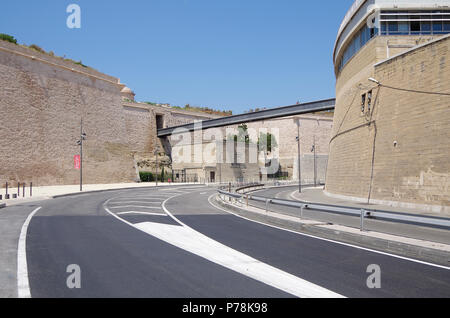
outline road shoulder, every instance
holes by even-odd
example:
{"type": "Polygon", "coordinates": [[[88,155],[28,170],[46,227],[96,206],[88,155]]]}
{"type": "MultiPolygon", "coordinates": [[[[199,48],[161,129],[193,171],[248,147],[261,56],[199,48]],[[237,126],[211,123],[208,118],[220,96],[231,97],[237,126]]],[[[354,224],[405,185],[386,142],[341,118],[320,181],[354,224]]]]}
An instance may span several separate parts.
{"type": "Polygon", "coordinates": [[[250,220],[292,231],[349,244],[350,244],[386,253],[390,253],[400,256],[443,266],[450,266],[450,245],[443,244],[412,239],[379,233],[369,232],[361,232],[352,228],[341,226],[328,224],[321,222],[309,220],[304,220],[272,212],[266,213],[263,210],[252,207],[240,207],[224,201],[218,198],[218,196],[213,196],[209,202],[215,206],[250,220]]]}

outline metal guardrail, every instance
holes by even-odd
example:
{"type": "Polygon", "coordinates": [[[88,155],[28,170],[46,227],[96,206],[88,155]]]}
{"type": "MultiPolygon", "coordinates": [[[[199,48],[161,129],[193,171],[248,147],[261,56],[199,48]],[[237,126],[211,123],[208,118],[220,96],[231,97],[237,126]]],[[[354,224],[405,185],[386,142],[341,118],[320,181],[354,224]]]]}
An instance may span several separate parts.
{"type": "Polygon", "coordinates": [[[343,214],[361,217],[361,231],[364,231],[364,221],[366,218],[371,219],[376,219],[394,222],[412,223],[425,226],[434,227],[439,227],[450,231],[450,219],[428,216],[422,216],[396,212],[378,210],[368,209],[361,209],[352,207],[332,205],[296,201],[279,199],[233,193],[221,190],[217,190],[221,194],[233,198],[243,200],[250,200],[266,203],[266,212],[268,209],[268,204],[278,205],[296,208],[300,208],[300,216],[303,217],[303,210],[307,209],[323,211],[336,214],[343,214]]]}
{"type": "Polygon", "coordinates": [[[250,184],[236,189],[237,194],[238,193],[245,194],[245,190],[250,190],[246,192],[255,191],[251,189],[257,189],[265,186],[264,184],[254,183],[255,184],[250,184]]]}

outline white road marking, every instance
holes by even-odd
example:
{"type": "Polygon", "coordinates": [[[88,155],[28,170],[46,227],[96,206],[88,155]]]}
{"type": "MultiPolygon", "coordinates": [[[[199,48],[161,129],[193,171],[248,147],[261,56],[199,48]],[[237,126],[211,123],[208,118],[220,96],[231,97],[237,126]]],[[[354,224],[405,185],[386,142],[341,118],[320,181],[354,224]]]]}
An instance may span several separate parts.
{"type": "Polygon", "coordinates": [[[17,273],[18,295],[19,298],[31,298],[31,294],[29,284],[28,270],[26,250],[26,243],[27,233],[28,227],[32,218],[42,207],[39,207],[29,214],[29,215],[22,226],[18,244],[17,261],[17,273]]]}
{"type": "Polygon", "coordinates": [[[117,199],[124,200],[154,200],[165,199],[168,197],[166,196],[117,196],[119,197],[114,197],[113,200],[119,200],[117,199]]]}
{"type": "Polygon", "coordinates": [[[142,206],[130,205],[127,205],[123,206],[110,207],[111,209],[115,209],[130,208],[137,208],[154,209],[161,209],[161,207],[154,207],[142,206]]]}
{"type": "Polygon", "coordinates": [[[211,198],[218,194],[213,194],[208,198],[208,202],[215,208],[245,220],[266,226],[296,234],[303,236],[312,238],[345,246],[367,251],[383,255],[405,260],[426,265],[444,269],[450,270],[450,267],[445,266],[426,262],[397,255],[379,251],[350,244],[332,240],[319,237],[299,232],[294,231],[276,226],[264,223],[247,218],[222,208],[216,205],[211,202],[211,198]]]}
{"type": "Polygon", "coordinates": [[[143,201],[121,201],[117,202],[112,202],[108,203],[111,205],[112,204],[160,204],[164,201],[151,201],[147,202],[143,201]]]}
{"type": "Polygon", "coordinates": [[[118,215],[131,215],[129,214],[144,215],[161,216],[167,216],[166,214],[162,213],[155,213],[147,212],[131,211],[127,211],[129,212],[125,212],[115,213],[118,215]]]}
{"type": "Polygon", "coordinates": [[[222,244],[186,226],[169,225],[149,222],[142,223],[135,224],[136,228],[163,241],[213,262],[227,268],[293,295],[303,298],[311,297],[314,298],[340,298],[344,296],[307,281],[262,262],[222,244]]]}
{"type": "Polygon", "coordinates": [[[343,296],[309,282],[252,258],[244,254],[222,244],[198,232],[187,226],[174,217],[163,205],[164,211],[173,219],[178,222],[181,226],[167,225],[156,223],[146,222],[138,224],[133,224],[121,218],[110,211],[107,206],[108,200],[104,204],[104,209],[111,215],[121,221],[152,236],[197,255],[210,261],[249,277],[299,297],[332,298],[341,298],[343,296]]]}

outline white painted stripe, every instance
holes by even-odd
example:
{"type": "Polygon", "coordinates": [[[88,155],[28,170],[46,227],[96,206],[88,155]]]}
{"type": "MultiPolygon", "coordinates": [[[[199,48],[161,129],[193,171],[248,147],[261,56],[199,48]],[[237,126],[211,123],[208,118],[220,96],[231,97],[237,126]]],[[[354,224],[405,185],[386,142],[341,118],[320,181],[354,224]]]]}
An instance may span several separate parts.
{"type": "Polygon", "coordinates": [[[111,207],[109,208],[114,209],[131,208],[137,208],[154,209],[161,209],[161,207],[154,207],[142,206],[130,205],[126,205],[124,206],[119,206],[111,207]]]}
{"type": "Polygon", "coordinates": [[[135,195],[118,196],[115,198],[146,198],[161,197],[166,198],[171,195],[170,194],[164,195],[166,194],[139,194],[135,195]]]}
{"type": "Polygon", "coordinates": [[[110,204],[160,204],[164,201],[152,201],[148,202],[142,201],[124,201],[114,202],[112,201],[108,204],[112,205],[110,204]]]}
{"type": "Polygon", "coordinates": [[[298,297],[305,298],[340,298],[344,296],[307,281],[262,262],[224,245],[188,227],[146,222],[134,225],[138,229],[161,240],[227,268],[298,297]]]}
{"type": "Polygon", "coordinates": [[[218,194],[212,194],[208,199],[208,201],[213,207],[217,209],[233,215],[242,219],[259,224],[273,228],[296,234],[303,236],[312,238],[341,245],[354,248],[371,252],[400,259],[439,268],[450,270],[450,267],[445,266],[431,263],[401,256],[385,252],[375,250],[355,245],[350,244],[328,239],[307,234],[290,230],[276,226],[264,223],[247,218],[222,208],[212,203],[210,199],[218,194]]]}
{"type": "Polygon", "coordinates": [[[153,213],[147,212],[131,211],[127,211],[129,212],[125,212],[115,213],[118,215],[133,215],[131,214],[140,215],[144,215],[161,216],[167,216],[166,214],[162,213],[153,213]]]}
{"type": "Polygon", "coordinates": [[[25,221],[21,229],[18,245],[17,260],[17,274],[18,298],[31,298],[31,294],[29,284],[28,270],[26,250],[26,243],[27,233],[28,227],[32,218],[41,208],[40,207],[31,212],[25,221]]]}
{"type": "Polygon", "coordinates": [[[341,298],[343,296],[309,282],[252,258],[242,253],[232,249],[194,230],[180,222],[163,207],[168,215],[170,216],[182,226],[167,225],[156,223],[147,222],[138,224],[133,224],[121,218],[110,211],[107,207],[108,201],[104,203],[104,208],[110,215],[127,224],[146,233],[170,244],[184,249],[194,254],[220,265],[279,289],[296,296],[301,297],[341,298]]]}

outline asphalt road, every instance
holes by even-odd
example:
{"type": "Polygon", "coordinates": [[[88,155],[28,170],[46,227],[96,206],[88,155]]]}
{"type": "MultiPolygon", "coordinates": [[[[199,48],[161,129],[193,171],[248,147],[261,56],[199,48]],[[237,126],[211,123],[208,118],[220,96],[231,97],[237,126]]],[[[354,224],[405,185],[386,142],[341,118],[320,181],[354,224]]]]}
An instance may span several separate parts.
{"type": "Polygon", "coordinates": [[[208,199],[215,193],[214,188],[192,187],[126,190],[62,198],[40,202],[41,209],[32,217],[27,230],[26,253],[29,287],[32,297],[153,297],[160,298],[229,297],[262,298],[323,296],[330,297],[450,297],[450,280],[449,269],[413,261],[269,227],[237,217],[211,205],[208,199]],[[67,267],[75,263],[81,270],[81,288],[70,289],[67,284],[68,276],[67,267]],[[381,269],[381,288],[369,289],[367,267],[374,264],[381,269]]]}

